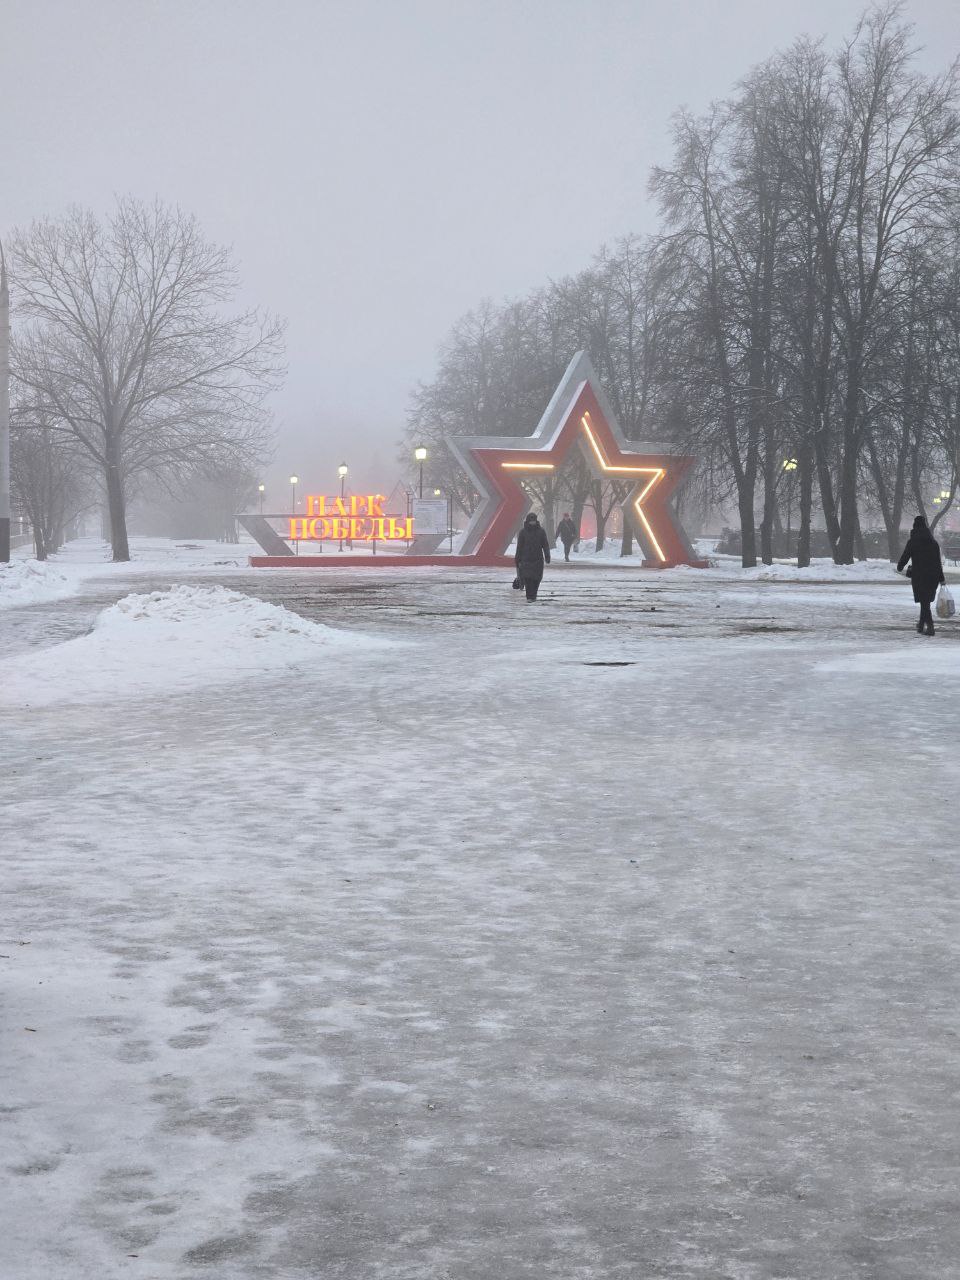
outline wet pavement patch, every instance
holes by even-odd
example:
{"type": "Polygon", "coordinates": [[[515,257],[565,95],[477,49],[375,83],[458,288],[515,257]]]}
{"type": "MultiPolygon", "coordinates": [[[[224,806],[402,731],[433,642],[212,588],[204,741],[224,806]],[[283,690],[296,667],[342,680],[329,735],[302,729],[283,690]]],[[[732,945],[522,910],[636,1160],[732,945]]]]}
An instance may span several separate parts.
{"type": "Polygon", "coordinates": [[[733,630],[739,634],[750,635],[796,633],[809,631],[813,628],[775,624],[765,624],[745,623],[734,627],[733,630]]]}

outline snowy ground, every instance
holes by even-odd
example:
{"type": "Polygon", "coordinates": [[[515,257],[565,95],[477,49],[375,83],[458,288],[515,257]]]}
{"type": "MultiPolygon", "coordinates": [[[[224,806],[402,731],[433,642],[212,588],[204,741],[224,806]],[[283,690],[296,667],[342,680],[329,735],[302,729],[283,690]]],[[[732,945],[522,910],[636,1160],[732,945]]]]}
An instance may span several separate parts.
{"type": "Polygon", "coordinates": [[[246,565],[250,554],[258,552],[259,548],[249,541],[239,545],[227,545],[210,541],[177,543],[161,538],[133,539],[134,560],[121,564],[109,563],[109,548],[98,539],[77,540],[43,563],[32,558],[29,547],[17,548],[9,565],[0,565],[0,610],[70,597],[78,592],[85,581],[100,574],[109,575],[109,580],[123,581],[127,576],[172,569],[179,578],[188,578],[199,572],[208,575],[246,565]]]}
{"type": "Polygon", "coordinates": [[[648,574],[604,567],[550,570],[537,606],[518,601],[503,570],[250,571],[230,548],[170,552],[157,544],[132,566],[89,565],[89,550],[72,549],[73,595],[0,611],[3,855],[0,1262],[2,1280],[255,1280],[725,1280],[945,1280],[960,1276],[957,1077],[960,1055],[956,717],[960,624],[918,638],[909,588],[887,568],[826,582],[747,580],[733,568],[648,574]]]}

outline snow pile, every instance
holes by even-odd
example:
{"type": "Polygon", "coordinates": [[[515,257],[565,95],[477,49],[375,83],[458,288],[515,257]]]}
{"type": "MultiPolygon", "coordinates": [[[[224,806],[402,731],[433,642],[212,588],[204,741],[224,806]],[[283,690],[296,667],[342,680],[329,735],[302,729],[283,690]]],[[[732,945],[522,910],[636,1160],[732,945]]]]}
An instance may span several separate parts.
{"type": "Polygon", "coordinates": [[[898,579],[894,565],[887,560],[873,559],[848,565],[836,565],[830,557],[814,558],[808,567],[798,568],[795,561],[775,560],[772,565],[759,564],[751,568],[743,568],[740,557],[707,553],[709,569],[690,570],[686,565],[669,572],[707,574],[714,578],[747,582],[848,583],[896,583],[898,579]]]}
{"type": "Polygon", "coordinates": [[[226,588],[179,585],[167,591],[128,595],[100,614],[91,633],[60,645],[23,655],[11,663],[0,696],[0,702],[34,705],[71,702],[95,702],[109,698],[184,691],[222,682],[255,678],[295,664],[314,663],[334,652],[344,654],[388,646],[393,642],[329,628],[277,606],[226,588]]]}
{"type": "Polygon", "coordinates": [[[50,561],[40,561],[33,559],[16,559],[7,564],[0,565],[0,608],[9,608],[34,604],[69,596],[75,592],[80,578],[50,561]]]}
{"type": "MultiPolygon", "coordinates": [[[[621,555],[621,536],[606,537],[603,547],[597,552],[595,538],[582,538],[572,555],[594,563],[617,562],[628,565],[635,562],[638,566],[644,557],[637,542],[634,541],[632,555],[625,557],[621,555]]],[[[554,552],[561,559],[563,555],[562,545],[558,542],[554,552]]]]}
{"type": "Polygon", "coordinates": [[[180,585],[165,591],[128,595],[103,612],[95,623],[94,630],[131,634],[128,628],[137,627],[144,622],[151,624],[156,634],[167,633],[167,638],[182,639],[184,625],[195,634],[202,632],[206,637],[212,630],[229,633],[229,640],[260,639],[273,635],[308,637],[313,643],[320,639],[343,643],[346,637],[286,609],[220,586],[202,587],[180,585]]]}
{"type": "Polygon", "coordinates": [[[858,582],[867,581],[896,582],[895,567],[887,560],[874,559],[847,565],[836,565],[831,558],[815,558],[808,567],[798,568],[795,562],[777,561],[770,565],[760,565],[746,570],[735,561],[737,575],[747,580],[768,581],[812,581],[858,582]]]}

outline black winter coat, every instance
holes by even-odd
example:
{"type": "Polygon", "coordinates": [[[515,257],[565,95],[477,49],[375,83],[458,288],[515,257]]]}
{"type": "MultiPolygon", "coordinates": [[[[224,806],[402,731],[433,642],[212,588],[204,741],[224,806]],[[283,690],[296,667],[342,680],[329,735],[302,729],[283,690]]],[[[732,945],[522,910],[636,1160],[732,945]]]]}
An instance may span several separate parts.
{"type": "Polygon", "coordinates": [[[572,519],[562,519],[557,528],[557,534],[564,545],[572,544],[576,539],[576,530],[572,519]]]}
{"type": "Polygon", "coordinates": [[[520,576],[524,578],[542,578],[544,563],[550,564],[550,549],[545,530],[538,524],[524,525],[518,536],[515,561],[520,576]]]}
{"type": "Polygon", "coordinates": [[[918,535],[912,532],[897,566],[899,572],[911,561],[911,571],[910,575],[914,598],[917,603],[932,603],[937,593],[938,585],[945,581],[939,545],[930,533],[918,535]]]}

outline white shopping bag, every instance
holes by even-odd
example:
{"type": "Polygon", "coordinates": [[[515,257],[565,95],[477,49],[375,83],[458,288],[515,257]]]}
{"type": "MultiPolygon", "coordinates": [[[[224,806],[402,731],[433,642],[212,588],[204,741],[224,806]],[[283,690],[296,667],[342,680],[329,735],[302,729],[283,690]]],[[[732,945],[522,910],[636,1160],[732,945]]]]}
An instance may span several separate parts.
{"type": "Polygon", "coordinates": [[[941,585],[938,594],[936,602],[936,613],[938,618],[945,619],[955,616],[956,608],[952,594],[945,585],[941,585]]]}

